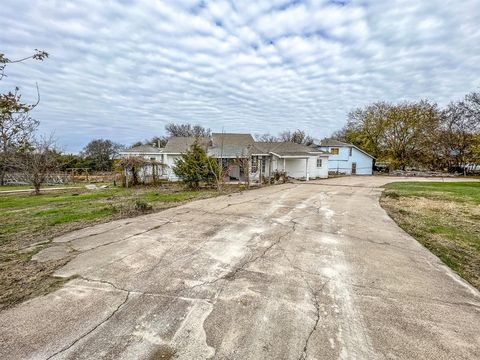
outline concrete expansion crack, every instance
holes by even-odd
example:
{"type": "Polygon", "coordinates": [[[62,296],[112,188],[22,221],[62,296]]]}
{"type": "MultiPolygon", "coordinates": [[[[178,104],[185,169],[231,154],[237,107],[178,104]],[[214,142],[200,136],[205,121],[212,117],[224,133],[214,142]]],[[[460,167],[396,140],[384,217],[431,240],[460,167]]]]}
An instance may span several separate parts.
{"type": "MultiPolygon", "coordinates": [[[[299,186],[300,185],[294,184],[293,185],[295,186],[283,188],[277,191],[265,194],[257,194],[257,199],[260,198],[273,195],[284,191],[293,189],[299,186]]],[[[243,204],[248,203],[252,203],[252,199],[248,199],[237,203],[228,203],[225,206],[215,210],[218,210],[216,211],[225,209],[231,206],[234,206],[243,204]]]]}
{"type": "MultiPolygon", "coordinates": [[[[99,245],[82,251],[80,250],[81,253],[90,251],[106,246],[119,242],[127,240],[132,238],[158,229],[164,226],[170,224],[175,223],[177,222],[172,220],[176,217],[176,216],[181,214],[175,214],[173,217],[162,223],[133,234],[126,237],[105,243],[99,245]]],[[[79,240],[77,239],[73,239],[66,242],[67,246],[71,246],[70,244],[74,241],[79,240]]],[[[92,236],[97,235],[95,234],[88,236],[89,237],[92,236]]],[[[82,237],[78,239],[86,238],[88,238],[86,237],[82,237]]],[[[111,231],[111,229],[107,231],[105,232],[111,231]]]]}
{"type": "Polygon", "coordinates": [[[77,276],[77,279],[83,280],[89,282],[104,284],[108,285],[112,287],[117,290],[129,293],[133,292],[132,291],[118,286],[112,282],[108,281],[109,280],[93,279],[82,276],[77,276]]]}
{"type": "MultiPolygon", "coordinates": [[[[131,238],[157,229],[165,225],[170,224],[175,222],[173,221],[177,216],[189,213],[192,210],[188,209],[190,210],[175,213],[172,217],[168,218],[165,222],[145,230],[117,240],[103,244],[93,248],[87,250],[85,251],[92,250],[104,246],[131,238]]],[[[94,233],[89,234],[85,236],[80,236],[63,243],[69,244],[75,241],[103,234],[112,231],[110,228],[105,230],[94,233]]],[[[133,219],[132,221],[127,221],[120,226],[125,226],[130,224],[134,222],[133,219]]],[[[56,242],[51,242],[54,243],[56,242]]]]}
{"type": "MultiPolygon", "coordinates": [[[[99,323],[89,330],[76,339],[68,345],[59,350],[48,357],[45,359],[47,360],[51,359],[70,349],[71,348],[80,341],[87,336],[92,333],[102,325],[109,321],[127,302],[129,299],[130,293],[128,290],[123,301],[104,319],[99,323]]],[[[115,285],[110,284],[113,286],[115,285]]]]}
{"type": "Polygon", "coordinates": [[[303,274],[305,271],[295,266],[289,256],[284,252],[286,258],[290,265],[295,269],[300,271],[300,276],[303,280],[310,292],[313,300],[313,305],[315,309],[315,314],[314,325],[306,337],[302,353],[298,359],[301,360],[306,360],[308,353],[308,348],[311,337],[316,330],[318,326],[320,319],[320,304],[318,298],[318,294],[323,290],[330,280],[329,279],[323,283],[319,289],[315,291],[309,282],[303,274]]]}

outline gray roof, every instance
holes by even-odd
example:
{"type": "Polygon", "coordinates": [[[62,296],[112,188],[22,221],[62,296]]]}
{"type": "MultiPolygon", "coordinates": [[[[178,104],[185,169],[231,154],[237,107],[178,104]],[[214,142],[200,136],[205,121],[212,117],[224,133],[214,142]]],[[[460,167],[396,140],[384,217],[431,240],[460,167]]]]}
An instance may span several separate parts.
{"type": "Polygon", "coordinates": [[[206,148],[208,143],[208,139],[203,137],[171,137],[168,141],[163,151],[165,153],[172,153],[176,154],[179,153],[183,153],[190,149],[191,146],[197,141],[202,147],[206,148]]]}
{"type": "Polygon", "coordinates": [[[216,157],[238,157],[245,156],[251,154],[252,149],[254,145],[254,140],[251,134],[229,133],[212,133],[212,145],[209,149],[209,155],[216,157]]]}
{"type": "Polygon", "coordinates": [[[365,151],[354,145],[333,139],[324,139],[320,141],[320,144],[316,143],[315,143],[317,147],[350,147],[354,148],[368,156],[374,159],[376,158],[365,151]]]}
{"type": "Polygon", "coordinates": [[[234,157],[243,157],[251,153],[251,145],[244,146],[236,145],[224,144],[226,145],[215,147],[210,147],[208,150],[208,155],[219,158],[221,157],[225,158],[234,157]]]}
{"type": "Polygon", "coordinates": [[[353,144],[349,144],[344,142],[333,139],[322,139],[319,145],[322,146],[345,146],[349,147],[353,146],[353,144]]]}
{"type": "Polygon", "coordinates": [[[254,143],[254,140],[251,134],[237,133],[212,133],[212,139],[213,147],[220,147],[227,144],[233,146],[241,146],[245,147],[254,143]]]}
{"type": "Polygon", "coordinates": [[[153,153],[180,154],[186,152],[197,141],[204,149],[208,149],[209,156],[230,158],[235,157],[243,157],[251,155],[266,155],[273,153],[281,157],[292,156],[307,156],[323,154],[328,154],[328,153],[316,148],[289,142],[255,142],[251,134],[219,133],[213,133],[211,139],[203,137],[173,137],[169,139],[165,147],[161,149],[148,145],[142,145],[124,151],[134,153],[138,152],[153,153]]]}
{"type": "Polygon", "coordinates": [[[326,152],[304,145],[299,144],[291,142],[255,142],[255,146],[260,149],[262,149],[264,153],[269,153],[271,152],[280,156],[309,156],[313,154],[326,154],[326,152]]]}
{"type": "Polygon", "coordinates": [[[162,149],[148,144],[146,145],[141,145],[132,147],[121,151],[123,153],[161,153],[162,151],[162,149]]]}

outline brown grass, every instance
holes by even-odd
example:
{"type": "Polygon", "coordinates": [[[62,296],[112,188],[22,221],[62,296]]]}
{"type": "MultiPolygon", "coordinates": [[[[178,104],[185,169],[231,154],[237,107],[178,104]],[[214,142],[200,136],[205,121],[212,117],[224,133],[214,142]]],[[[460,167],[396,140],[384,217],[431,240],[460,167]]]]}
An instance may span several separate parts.
{"type": "Polygon", "coordinates": [[[480,206],[474,203],[462,201],[447,200],[440,198],[428,198],[415,196],[389,195],[387,191],[381,199],[382,206],[397,224],[414,237],[442,260],[446,264],[474,286],[480,290],[480,206]]]}

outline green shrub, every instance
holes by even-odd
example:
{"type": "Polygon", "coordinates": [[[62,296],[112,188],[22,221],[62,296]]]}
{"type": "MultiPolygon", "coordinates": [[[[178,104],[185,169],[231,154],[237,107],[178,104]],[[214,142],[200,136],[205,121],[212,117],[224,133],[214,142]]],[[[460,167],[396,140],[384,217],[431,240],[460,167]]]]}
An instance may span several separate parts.
{"type": "Polygon", "coordinates": [[[135,210],[142,212],[146,212],[151,210],[153,209],[152,205],[145,201],[139,200],[138,199],[135,203],[135,210]]]}
{"type": "Polygon", "coordinates": [[[180,159],[176,160],[174,169],[173,170],[176,175],[191,189],[198,189],[201,183],[204,183],[212,186],[219,177],[219,168],[216,160],[208,156],[205,150],[196,143],[194,143],[188,151],[182,155],[180,159]]]}

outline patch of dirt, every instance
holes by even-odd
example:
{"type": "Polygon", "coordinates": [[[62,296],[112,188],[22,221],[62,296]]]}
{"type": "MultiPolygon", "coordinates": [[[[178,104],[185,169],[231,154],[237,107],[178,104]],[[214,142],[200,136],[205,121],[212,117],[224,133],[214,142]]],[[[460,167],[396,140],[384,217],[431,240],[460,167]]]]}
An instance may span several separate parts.
{"type": "Polygon", "coordinates": [[[166,345],[162,345],[149,356],[148,360],[167,360],[174,359],[176,351],[172,348],[166,345]]]}
{"type": "Polygon", "coordinates": [[[40,263],[29,260],[33,253],[27,253],[20,256],[15,256],[0,263],[0,311],[15,305],[30,298],[47,294],[52,291],[57,289],[70,279],[53,277],[52,275],[56,269],[67,263],[72,258],[69,257],[59,260],[40,263]]]}

